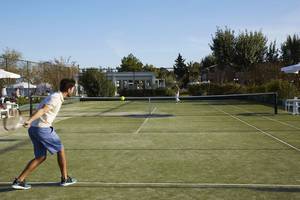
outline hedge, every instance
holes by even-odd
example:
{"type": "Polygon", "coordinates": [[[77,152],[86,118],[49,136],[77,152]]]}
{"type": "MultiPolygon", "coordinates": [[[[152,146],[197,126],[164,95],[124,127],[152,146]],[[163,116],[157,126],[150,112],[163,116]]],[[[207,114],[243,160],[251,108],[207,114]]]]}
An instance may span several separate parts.
{"type": "Polygon", "coordinates": [[[120,96],[135,97],[139,97],[156,96],[174,96],[175,94],[174,90],[167,88],[160,88],[156,89],[145,89],[139,90],[125,89],[121,90],[118,92],[120,96]]]}
{"type": "Polygon", "coordinates": [[[278,98],[280,99],[284,99],[291,98],[295,96],[298,96],[300,93],[299,89],[296,88],[296,86],[284,80],[273,80],[263,85],[256,85],[244,86],[237,84],[222,84],[222,85],[211,83],[202,84],[194,85],[190,85],[188,88],[189,95],[195,96],[200,95],[216,95],[233,94],[254,93],[273,92],[277,92],[278,94],[278,98]]]}

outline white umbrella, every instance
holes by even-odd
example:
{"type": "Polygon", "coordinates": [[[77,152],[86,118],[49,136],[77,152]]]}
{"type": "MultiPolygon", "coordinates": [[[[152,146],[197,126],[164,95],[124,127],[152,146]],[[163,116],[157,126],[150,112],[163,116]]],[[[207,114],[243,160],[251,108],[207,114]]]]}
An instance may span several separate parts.
{"type": "Polygon", "coordinates": [[[294,73],[298,74],[298,73],[300,70],[300,63],[297,64],[288,66],[281,68],[281,71],[285,73],[294,73]]]}
{"type": "Polygon", "coordinates": [[[7,78],[12,78],[16,79],[22,77],[20,75],[10,72],[6,71],[2,69],[0,69],[0,79],[7,78]]]}

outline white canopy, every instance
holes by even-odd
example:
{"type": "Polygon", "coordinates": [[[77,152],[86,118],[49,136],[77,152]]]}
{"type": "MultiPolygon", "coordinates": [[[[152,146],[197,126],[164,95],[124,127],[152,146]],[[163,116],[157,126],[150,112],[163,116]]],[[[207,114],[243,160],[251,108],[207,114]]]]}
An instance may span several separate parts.
{"type": "Polygon", "coordinates": [[[10,72],[6,71],[2,69],[0,69],[0,79],[7,78],[12,78],[16,79],[22,77],[20,75],[10,72]]]}
{"type": "Polygon", "coordinates": [[[294,73],[298,74],[298,73],[300,70],[300,63],[297,64],[288,66],[281,68],[281,71],[285,73],[294,73]]]}
{"type": "Polygon", "coordinates": [[[52,88],[51,84],[47,83],[41,83],[37,85],[37,88],[42,88],[45,89],[43,88],[50,89],[52,88]]]}
{"type": "Polygon", "coordinates": [[[3,97],[7,96],[7,91],[5,87],[3,89],[2,87],[1,93],[2,98],[3,97]]]}
{"type": "MultiPolygon", "coordinates": [[[[17,83],[9,86],[9,88],[28,88],[28,82],[19,82],[21,83],[17,83]]],[[[29,83],[29,88],[36,88],[36,85],[30,84],[29,83]]]]}
{"type": "Polygon", "coordinates": [[[44,95],[46,94],[44,93],[50,93],[48,92],[52,91],[52,87],[51,84],[47,83],[42,83],[38,84],[36,88],[37,88],[37,94],[44,95]]]}

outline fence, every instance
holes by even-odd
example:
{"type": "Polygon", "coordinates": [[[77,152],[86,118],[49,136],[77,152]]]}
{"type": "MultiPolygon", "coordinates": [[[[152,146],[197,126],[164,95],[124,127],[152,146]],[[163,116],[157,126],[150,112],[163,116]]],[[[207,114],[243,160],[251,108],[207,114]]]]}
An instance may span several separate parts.
{"type": "Polygon", "coordinates": [[[21,79],[0,79],[0,88],[7,87],[7,94],[12,95],[16,88],[20,88],[20,93],[22,96],[39,95],[43,95],[54,90],[59,90],[59,83],[62,78],[73,78],[77,80],[79,72],[79,66],[75,66],[74,64],[67,64],[60,62],[56,61],[52,62],[37,62],[25,60],[0,57],[0,69],[1,69],[21,75],[21,79]]]}

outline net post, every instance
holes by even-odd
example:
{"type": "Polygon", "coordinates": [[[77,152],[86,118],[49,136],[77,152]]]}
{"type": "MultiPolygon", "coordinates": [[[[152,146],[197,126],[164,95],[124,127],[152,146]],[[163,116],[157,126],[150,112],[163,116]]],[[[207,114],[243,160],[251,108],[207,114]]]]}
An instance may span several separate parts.
{"type": "Polygon", "coordinates": [[[33,98],[30,94],[29,98],[30,110],[30,118],[32,116],[33,112],[33,99],[31,98],[33,98]]]}
{"type": "Polygon", "coordinates": [[[275,115],[278,114],[278,99],[277,98],[278,94],[276,91],[274,94],[274,103],[273,101],[274,107],[274,113],[275,115]]]}
{"type": "Polygon", "coordinates": [[[152,115],[151,114],[151,98],[149,96],[148,101],[149,107],[148,108],[148,112],[149,112],[148,116],[152,115]]]}

